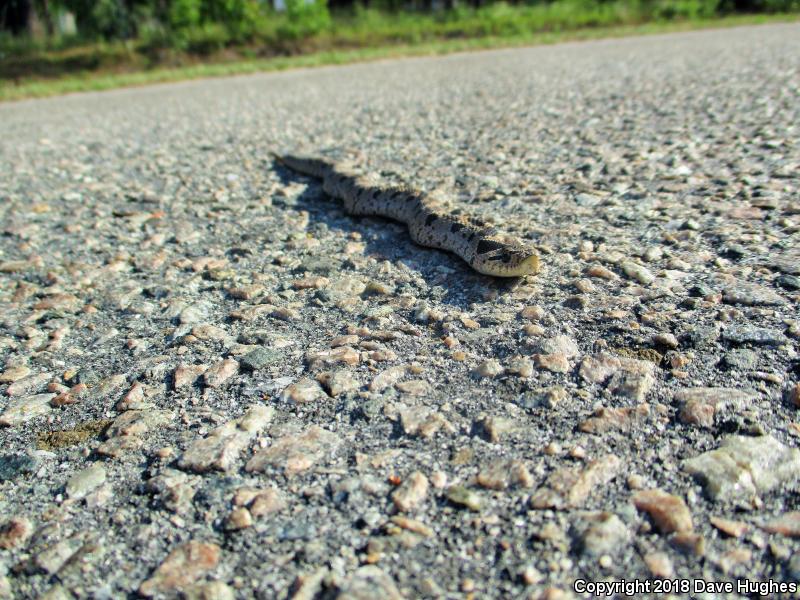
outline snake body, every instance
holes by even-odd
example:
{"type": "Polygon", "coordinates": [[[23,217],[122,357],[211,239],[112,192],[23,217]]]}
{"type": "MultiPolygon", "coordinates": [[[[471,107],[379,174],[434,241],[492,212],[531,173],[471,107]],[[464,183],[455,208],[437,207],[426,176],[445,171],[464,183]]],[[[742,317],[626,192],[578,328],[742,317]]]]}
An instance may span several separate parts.
{"type": "Polygon", "coordinates": [[[294,171],[322,180],[324,193],[342,200],[346,213],[356,216],[380,216],[406,224],[411,238],[418,244],[452,252],[463,259],[471,267],[480,273],[497,277],[517,277],[535,273],[540,269],[538,255],[534,249],[517,239],[500,233],[494,228],[476,219],[446,212],[435,197],[413,188],[384,186],[371,177],[358,174],[346,165],[322,158],[314,158],[291,155],[274,155],[277,162],[294,171]]]}

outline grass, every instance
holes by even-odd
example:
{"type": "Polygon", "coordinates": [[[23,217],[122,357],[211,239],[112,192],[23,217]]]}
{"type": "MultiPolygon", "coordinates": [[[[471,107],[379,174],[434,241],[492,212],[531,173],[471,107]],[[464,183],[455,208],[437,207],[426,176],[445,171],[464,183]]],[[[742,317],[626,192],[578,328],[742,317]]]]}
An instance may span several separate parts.
{"type": "Polygon", "coordinates": [[[474,11],[444,18],[432,16],[402,14],[394,17],[368,12],[340,19],[323,32],[293,40],[290,36],[268,40],[269,32],[260,31],[259,44],[241,44],[232,48],[221,44],[207,52],[160,48],[144,40],[132,43],[122,43],[16,49],[0,59],[0,101],[6,101],[174,81],[413,56],[418,56],[593,39],[798,20],[799,14],[745,15],[706,18],[694,17],[678,21],[658,20],[640,23],[641,15],[626,13],[622,4],[599,5],[589,10],[575,10],[575,4],[554,5],[520,8],[504,6],[489,13],[474,11]]]}

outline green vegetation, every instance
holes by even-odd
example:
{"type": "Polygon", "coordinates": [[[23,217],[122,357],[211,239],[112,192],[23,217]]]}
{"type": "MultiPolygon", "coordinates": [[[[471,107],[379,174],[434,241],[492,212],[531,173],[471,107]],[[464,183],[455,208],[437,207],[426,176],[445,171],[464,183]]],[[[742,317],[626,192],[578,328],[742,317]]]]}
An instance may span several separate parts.
{"type": "Polygon", "coordinates": [[[29,6],[24,16],[0,13],[0,100],[163,81],[362,60],[393,56],[438,53],[483,48],[709,26],[792,19],[800,7],[800,0],[562,0],[511,5],[501,2],[476,7],[456,5],[454,0],[445,0],[442,7],[411,5],[400,11],[399,0],[372,0],[369,9],[357,4],[327,6],[326,0],[285,0],[285,9],[279,12],[256,0],[8,0],[11,6],[29,6]],[[77,30],[71,34],[59,33],[54,21],[63,22],[65,14],[73,16],[77,30]],[[759,14],[736,14],[741,11],[755,11],[759,14]]]}

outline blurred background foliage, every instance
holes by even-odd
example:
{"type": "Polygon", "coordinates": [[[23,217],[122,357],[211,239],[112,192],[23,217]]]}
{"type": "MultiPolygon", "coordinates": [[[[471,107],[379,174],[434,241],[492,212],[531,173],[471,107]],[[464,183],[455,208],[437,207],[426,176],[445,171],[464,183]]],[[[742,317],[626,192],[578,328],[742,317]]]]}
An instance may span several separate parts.
{"type": "Polygon", "coordinates": [[[536,32],[552,32],[673,20],[696,20],[737,13],[783,13],[800,11],[800,0],[525,0],[513,2],[489,0],[0,0],[0,78],[51,77],[73,72],[89,72],[101,70],[132,71],[158,66],[175,66],[205,60],[238,60],[332,50],[466,38],[524,36],[536,32]]]}

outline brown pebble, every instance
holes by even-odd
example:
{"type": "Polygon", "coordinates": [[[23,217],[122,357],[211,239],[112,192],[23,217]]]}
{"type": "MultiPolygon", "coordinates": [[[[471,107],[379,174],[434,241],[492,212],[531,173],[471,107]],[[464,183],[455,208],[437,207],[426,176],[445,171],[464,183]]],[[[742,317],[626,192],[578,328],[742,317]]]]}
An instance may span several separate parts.
{"type": "Polygon", "coordinates": [[[732,520],[720,517],[711,516],[709,520],[712,525],[727,535],[738,538],[748,531],[749,527],[747,523],[740,521],[732,520]]]}
{"type": "Polygon", "coordinates": [[[661,533],[667,534],[672,532],[693,531],[693,524],[690,511],[681,498],[658,489],[640,491],[634,494],[632,500],[637,509],[648,513],[661,533]]]}
{"type": "Polygon", "coordinates": [[[224,527],[228,530],[234,531],[249,528],[253,523],[252,515],[248,509],[243,507],[236,508],[229,514],[224,527]]]}
{"type": "Polygon", "coordinates": [[[33,527],[29,520],[23,517],[13,517],[0,526],[0,549],[11,549],[25,542],[31,535],[33,531],[33,527]]]}
{"type": "Polygon", "coordinates": [[[796,407],[800,407],[800,383],[796,383],[790,390],[788,396],[789,402],[796,407]]]}
{"type": "Polygon", "coordinates": [[[800,511],[790,511],[779,516],[771,520],[761,527],[766,531],[790,537],[800,537],[800,511]]]}
{"type": "Polygon", "coordinates": [[[649,571],[655,578],[668,579],[674,576],[674,569],[673,564],[669,556],[663,552],[652,552],[644,556],[644,561],[649,571]]]}
{"type": "Polygon", "coordinates": [[[216,544],[196,541],[193,540],[179,546],[172,551],[155,571],[151,578],[142,583],[138,591],[142,596],[151,597],[173,593],[188,587],[208,572],[215,568],[219,561],[221,549],[216,544]]]}

